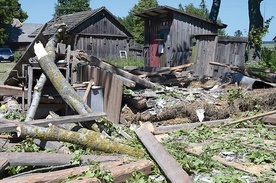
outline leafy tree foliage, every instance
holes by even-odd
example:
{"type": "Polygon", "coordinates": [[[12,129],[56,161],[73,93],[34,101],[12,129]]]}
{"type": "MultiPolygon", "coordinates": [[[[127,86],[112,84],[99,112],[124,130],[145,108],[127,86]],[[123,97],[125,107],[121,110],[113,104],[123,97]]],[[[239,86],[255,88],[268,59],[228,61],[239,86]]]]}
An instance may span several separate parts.
{"type": "MultiPolygon", "coordinates": [[[[179,9],[185,12],[190,14],[195,15],[204,19],[209,19],[209,11],[207,7],[206,2],[205,0],[202,0],[199,6],[197,7],[195,7],[193,3],[191,3],[183,7],[182,4],[179,4],[179,9]]],[[[219,35],[226,35],[226,33],[224,29],[219,29],[218,32],[219,35]]],[[[219,19],[218,19],[217,23],[221,23],[223,22],[219,19]]]]}
{"type": "Polygon", "coordinates": [[[55,4],[55,12],[54,17],[59,16],[60,16],[68,14],[72,14],[72,13],[84,11],[91,10],[91,9],[89,5],[89,0],[58,0],[58,4],[55,4]]]}
{"type": "Polygon", "coordinates": [[[158,4],[157,0],[139,0],[137,5],[136,3],[133,8],[130,10],[129,14],[125,18],[121,18],[119,19],[121,23],[125,26],[127,30],[133,34],[135,41],[141,44],[144,42],[144,20],[141,18],[134,16],[133,14],[142,12],[143,11],[150,8],[157,7],[158,5],[158,4]]]}
{"type": "Polygon", "coordinates": [[[17,1],[19,0],[0,0],[1,7],[0,10],[0,46],[5,44],[5,40],[8,38],[8,34],[7,30],[8,26],[10,26],[13,20],[13,18],[17,18],[18,19],[22,22],[28,18],[28,16],[26,12],[24,12],[21,8],[21,4],[17,1]]]}
{"type": "Polygon", "coordinates": [[[234,36],[237,37],[242,37],[243,35],[242,31],[241,30],[237,30],[236,32],[235,30],[234,36]]]}

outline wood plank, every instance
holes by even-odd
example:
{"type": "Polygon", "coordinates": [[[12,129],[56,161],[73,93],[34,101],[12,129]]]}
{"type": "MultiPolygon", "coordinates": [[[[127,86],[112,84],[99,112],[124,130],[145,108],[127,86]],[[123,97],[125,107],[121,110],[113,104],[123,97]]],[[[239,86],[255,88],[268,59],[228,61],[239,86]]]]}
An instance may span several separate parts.
{"type": "MultiPolygon", "coordinates": [[[[56,153],[52,153],[38,152],[40,153],[32,152],[0,152],[0,163],[2,159],[3,160],[8,160],[11,166],[56,166],[61,165],[70,164],[70,162],[73,157],[74,156],[70,154],[56,153]]],[[[104,155],[106,156],[100,155],[102,156],[92,155],[83,155],[82,154],[81,159],[82,164],[86,164],[89,163],[89,160],[96,162],[118,161],[122,163],[129,161],[132,158],[127,158],[123,156],[116,155],[112,156],[104,155]]]]}
{"type": "MultiPolygon", "coordinates": [[[[93,113],[86,115],[79,115],[63,116],[59,118],[51,119],[45,119],[29,121],[24,123],[28,124],[42,126],[48,126],[49,123],[56,125],[68,123],[72,123],[85,122],[92,121],[100,118],[101,117],[106,116],[106,113],[100,112],[93,112],[93,113]]],[[[16,127],[20,124],[22,124],[19,122],[0,118],[0,133],[9,132],[16,132],[16,127]]]]}
{"type": "MultiPolygon", "coordinates": [[[[56,171],[45,173],[40,173],[27,175],[19,177],[11,178],[9,178],[1,180],[1,183],[26,183],[47,182],[60,182],[65,179],[69,177],[77,176],[81,174],[85,171],[89,170],[90,165],[88,166],[82,166],[78,167],[70,168],[63,170],[56,171]]],[[[136,162],[132,162],[128,164],[126,164],[120,165],[123,163],[117,161],[113,162],[105,162],[100,163],[100,167],[102,168],[104,167],[110,170],[112,177],[113,175],[114,183],[120,183],[124,182],[130,177],[132,172],[136,172],[137,171],[142,172],[147,175],[148,174],[150,174],[154,164],[151,161],[147,160],[139,160],[136,162]]]]}
{"type": "Polygon", "coordinates": [[[21,87],[18,87],[6,85],[0,85],[0,96],[13,96],[20,97],[24,96],[24,98],[28,98],[28,90],[26,89],[23,90],[21,87]]]}
{"type": "Polygon", "coordinates": [[[9,159],[1,158],[0,161],[0,173],[4,171],[6,167],[10,165],[9,161],[7,160],[9,159]]]}
{"type": "Polygon", "coordinates": [[[182,65],[173,67],[165,68],[157,71],[144,74],[137,76],[141,78],[144,77],[152,76],[162,73],[169,71],[172,71],[185,68],[189,67],[193,64],[186,64],[182,65]]]}
{"type": "Polygon", "coordinates": [[[151,82],[134,75],[115,66],[109,64],[103,61],[102,61],[96,57],[92,56],[91,56],[90,60],[89,60],[92,65],[99,67],[108,71],[124,77],[133,81],[134,81],[139,84],[145,87],[150,88],[158,88],[158,85],[155,84],[151,82]]]}
{"type": "MultiPolygon", "coordinates": [[[[88,166],[83,166],[65,169],[64,170],[52,171],[54,172],[41,173],[26,175],[13,178],[9,178],[3,179],[0,181],[2,183],[28,183],[47,182],[61,182],[67,178],[81,175],[84,171],[88,171],[90,166],[91,165],[86,165],[88,166]]],[[[114,161],[116,162],[106,162],[100,163],[100,167],[103,168],[103,167],[110,168],[116,166],[118,166],[120,162],[118,162],[114,161]]]]}
{"type": "Polygon", "coordinates": [[[268,123],[274,125],[276,125],[276,114],[272,114],[274,115],[269,115],[264,117],[263,120],[264,123],[268,123]]]}
{"type": "Polygon", "coordinates": [[[147,128],[145,125],[143,125],[135,131],[138,137],[142,142],[144,146],[145,146],[152,157],[156,162],[164,173],[167,178],[170,182],[185,183],[192,183],[192,182],[189,176],[182,168],[178,163],[169,153],[158,141],[154,136],[147,128]]]}

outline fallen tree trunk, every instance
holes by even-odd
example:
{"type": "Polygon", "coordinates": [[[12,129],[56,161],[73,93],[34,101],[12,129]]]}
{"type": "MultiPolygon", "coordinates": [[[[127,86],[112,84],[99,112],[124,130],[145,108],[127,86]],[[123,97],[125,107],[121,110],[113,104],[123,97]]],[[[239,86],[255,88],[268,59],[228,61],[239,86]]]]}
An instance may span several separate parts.
{"type": "MultiPolygon", "coordinates": [[[[60,71],[55,63],[53,57],[49,56],[47,52],[41,43],[36,43],[34,46],[35,54],[37,55],[40,66],[58,92],[64,100],[73,110],[78,112],[80,114],[85,114],[92,113],[92,111],[89,107],[85,102],[83,102],[81,98],[70,84],[63,75],[60,71]]],[[[58,30],[58,34],[55,34],[54,37],[56,36],[56,37],[60,36],[65,32],[65,28],[61,28],[58,30]]]]}
{"type": "Polygon", "coordinates": [[[144,155],[142,150],[135,148],[122,144],[102,138],[101,134],[97,132],[92,131],[91,129],[89,133],[80,132],[82,133],[65,130],[52,125],[48,128],[40,127],[32,125],[27,125],[21,124],[23,125],[19,125],[17,129],[18,137],[27,137],[25,136],[33,137],[45,140],[54,141],[62,141],[80,145],[84,147],[90,148],[93,150],[103,151],[109,153],[118,153],[131,155],[135,157],[141,157],[144,155]]]}

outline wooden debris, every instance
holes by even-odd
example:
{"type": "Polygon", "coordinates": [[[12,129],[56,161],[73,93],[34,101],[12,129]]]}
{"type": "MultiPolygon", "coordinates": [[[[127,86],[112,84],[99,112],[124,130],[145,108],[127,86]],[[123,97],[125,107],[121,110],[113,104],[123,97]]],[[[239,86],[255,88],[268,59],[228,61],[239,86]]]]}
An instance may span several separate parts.
{"type": "Polygon", "coordinates": [[[263,121],[264,123],[268,123],[274,125],[276,125],[276,114],[272,114],[272,115],[265,116],[263,119],[263,121]]]}
{"type": "MultiPolygon", "coordinates": [[[[1,183],[26,183],[47,182],[60,182],[68,177],[81,176],[82,173],[89,170],[89,166],[83,166],[81,167],[76,167],[63,170],[55,171],[47,173],[39,173],[31,175],[27,175],[19,177],[13,178],[8,178],[1,181],[1,183]]],[[[131,175],[131,173],[137,171],[142,172],[147,175],[151,173],[151,170],[153,166],[153,162],[152,162],[148,160],[138,160],[140,161],[130,163],[128,164],[121,165],[121,162],[116,162],[118,161],[113,162],[101,163],[100,166],[110,170],[112,177],[113,175],[114,183],[121,183],[127,180],[131,175]]],[[[96,178],[92,178],[92,183],[95,179],[96,178]]]]}
{"type": "Polygon", "coordinates": [[[5,170],[6,167],[10,165],[9,162],[9,160],[4,158],[1,158],[0,161],[0,173],[5,170]]]}
{"type": "Polygon", "coordinates": [[[250,120],[266,116],[273,114],[275,114],[276,112],[276,110],[272,111],[266,112],[265,113],[259,114],[253,116],[240,119],[234,121],[228,122],[221,126],[227,126],[235,124],[249,120],[250,120]]]}
{"type": "Polygon", "coordinates": [[[140,75],[139,76],[140,78],[145,77],[152,76],[162,73],[170,71],[173,71],[186,68],[191,66],[193,64],[183,64],[185,65],[174,66],[176,67],[171,67],[163,69],[153,72],[148,73],[140,75]]]}
{"type": "MultiPolygon", "coordinates": [[[[58,118],[52,119],[45,119],[35,120],[27,122],[25,122],[25,124],[42,126],[46,127],[50,123],[54,125],[73,123],[88,122],[98,119],[101,117],[106,116],[106,114],[102,112],[93,112],[93,113],[86,115],[79,115],[63,116],[58,118]]],[[[0,133],[9,132],[16,132],[16,129],[18,125],[22,124],[22,123],[14,121],[1,118],[0,119],[0,133]]]]}
{"type": "MultiPolygon", "coordinates": [[[[38,152],[40,153],[32,152],[0,152],[0,160],[8,160],[9,164],[12,166],[53,166],[64,165],[69,164],[73,157],[74,156],[70,154],[52,153],[38,152]]],[[[81,164],[89,164],[90,160],[94,162],[103,162],[120,161],[121,163],[125,163],[130,161],[133,159],[120,156],[113,156],[103,155],[99,156],[95,155],[82,155],[80,159],[81,160],[81,164]]]]}
{"type": "Polygon", "coordinates": [[[99,67],[112,73],[115,73],[121,76],[136,82],[145,87],[152,88],[158,88],[158,85],[155,84],[139,77],[130,73],[119,68],[109,64],[92,55],[90,56],[89,56],[85,53],[82,51],[78,51],[80,52],[76,53],[76,57],[80,60],[84,60],[90,63],[91,65],[99,67]]]}
{"type": "Polygon", "coordinates": [[[131,155],[135,157],[143,157],[143,154],[144,155],[142,150],[125,145],[121,144],[117,142],[108,140],[109,139],[104,139],[101,135],[101,133],[95,132],[91,130],[90,133],[82,133],[65,130],[52,125],[48,128],[40,127],[32,125],[26,125],[22,124],[17,127],[17,133],[19,137],[23,136],[24,137],[28,136],[29,137],[33,137],[45,140],[49,140],[69,142],[75,144],[81,145],[81,146],[90,148],[94,150],[97,150],[110,153],[118,153],[127,154],[131,155]]]}
{"type": "Polygon", "coordinates": [[[19,97],[28,98],[27,91],[26,89],[22,90],[24,89],[20,87],[11,86],[7,85],[0,85],[0,96],[8,96],[19,97]]]}
{"type": "Polygon", "coordinates": [[[136,97],[132,98],[128,97],[123,97],[123,100],[130,105],[137,109],[143,109],[147,107],[147,103],[146,105],[147,100],[146,98],[136,97]]]}
{"type": "Polygon", "coordinates": [[[192,182],[189,176],[176,161],[169,153],[157,140],[152,133],[148,130],[146,126],[143,125],[135,131],[138,137],[147,149],[150,154],[162,170],[169,181],[169,182],[186,183],[192,183],[192,182]]]}

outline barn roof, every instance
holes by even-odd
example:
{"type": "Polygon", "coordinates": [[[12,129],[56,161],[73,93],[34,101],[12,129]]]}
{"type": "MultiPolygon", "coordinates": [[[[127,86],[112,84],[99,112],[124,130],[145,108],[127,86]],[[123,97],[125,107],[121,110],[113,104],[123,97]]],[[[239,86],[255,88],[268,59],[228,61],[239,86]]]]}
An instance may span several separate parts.
{"type": "Polygon", "coordinates": [[[215,22],[213,22],[207,19],[202,18],[192,14],[187,13],[181,10],[173,8],[169,6],[159,6],[157,7],[148,9],[139,13],[133,14],[136,16],[143,18],[148,18],[156,16],[158,16],[165,13],[174,12],[186,15],[187,16],[192,17],[198,19],[202,21],[208,22],[208,23],[217,25],[220,28],[226,28],[227,26],[226,24],[222,24],[215,22]]]}
{"type": "MultiPolygon", "coordinates": [[[[98,13],[102,11],[104,11],[109,14],[114,18],[114,21],[117,21],[118,24],[122,26],[122,29],[128,37],[133,37],[131,33],[125,29],[125,28],[117,19],[114,15],[103,6],[97,9],[86,11],[78,12],[71,14],[64,15],[59,17],[56,17],[47,22],[47,26],[44,32],[43,31],[43,35],[48,36],[53,35],[56,31],[59,26],[60,25],[65,24],[67,28],[67,33],[69,33],[71,32],[80,25],[98,13]]],[[[35,31],[33,34],[37,34],[35,31]]]]}
{"type": "Polygon", "coordinates": [[[27,23],[23,23],[22,25],[18,27],[14,27],[10,26],[8,32],[9,32],[9,36],[7,42],[32,42],[34,38],[29,36],[34,31],[38,29],[39,28],[41,28],[42,24],[27,23]]]}

